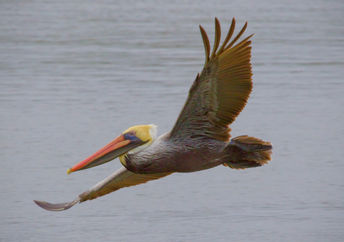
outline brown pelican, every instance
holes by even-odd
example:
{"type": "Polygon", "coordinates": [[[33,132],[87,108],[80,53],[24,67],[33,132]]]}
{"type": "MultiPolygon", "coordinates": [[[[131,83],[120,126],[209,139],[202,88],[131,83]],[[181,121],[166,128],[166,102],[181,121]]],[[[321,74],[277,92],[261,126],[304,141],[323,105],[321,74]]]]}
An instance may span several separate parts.
{"type": "Polygon", "coordinates": [[[230,130],[229,126],[235,119],[244,107],[246,103],[252,88],[251,69],[250,59],[251,55],[250,36],[237,43],[247,27],[247,22],[237,35],[231,40],[235,26],[235,19],[233,19],[227,35],[219,48],[221,31],[219,21],[215,17],[215,32],[214,45],[211,52],[208,36],[201,25],[200,30],[205,50],[205,63],[201,74],[197,74],[196,78],[191,86],[187,100],[172,130],[156,138],[158,128],[154,125],[139,125],[129,128],[107,145],[86,159],[67,170],[68,174],[72,172],[97,166],[119,157],[123,167],[81,194],[72,202],[53,204],[42,201],[35,201],[37,205],[47,210],[56,211],[66,210],[76,204],[99,197],[122,188],[140,184],[167,176],[175,172],[193,172],[221,165],[236,169],[240,169],[261,166],[267,163],[270,159],[272,147],[270,143],[257,138],[244,135],[230,139],[230,130]]]}

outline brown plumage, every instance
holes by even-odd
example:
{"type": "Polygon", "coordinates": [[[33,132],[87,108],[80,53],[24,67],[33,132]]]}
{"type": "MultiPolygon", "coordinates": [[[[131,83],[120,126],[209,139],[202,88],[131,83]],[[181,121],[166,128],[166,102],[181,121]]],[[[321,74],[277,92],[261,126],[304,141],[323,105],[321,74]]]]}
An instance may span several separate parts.
{"type": "Polygon", "coordinates": [[[227,34],[221,46],[221,29],[219,21],[215,17],[215,35],[213,48],[211,51],[209,39],[204,29],[200,26],[205,52],[205,63],[201,74],[197,74],[196,78],[190,89],[188,98],[171,132],[164,134],[155,140],[150,133],[155,133],[155,125],[134,126],[126,131],[107,146],[69,170],[71,172],[104,163],[119,156],[123,167],[108,177],[80,195],[74,201],[67,203],[55,204],[39,201],[35,201],[38,205],[47,210],[57,211],[66,210],[77,203],[96,198],[125,187],[133,186],[164,177],[175,172],[192,172],[210,168],[222,164],[231,168],[240,169],[261,166],[267,163],[271,158],[271,151],[272,147],[270,143],[253,137],[245,136],[240,136],[230,140],[230,130],[229,126],[235,119],[244,107],[252,89],[252,77],[250,60],[251,54],[251,35],[237,43],[247,27],[247,22],[236,36],[232,39],[235,28],[235,22],[234,18],[227,34]],[[141,150],[130,151],[124,147],[141,147],[141,150]]]}
{"type": "Polygon", "coordinates": [[[223,165],[236,169],[241,169],[261,166],[267,163],[271,158],[271,151],[272,147],[270,143],[257,138],[244,135],[245,136],[239,136],[232,139],[230,143],[226,146],[223,159],[227,161],[223,165]]]}
{"type": "Polygon", "coordinates": [[[247,26],[247,22],[235,38],[229,43],[228,43],[234,31],[235,25],[235,19],[232,20],[232,24],[226,37],[219,50],[217,51],[220,41],[221,33],[219,21],[215,17],[215,41],[213,50],[210,58],[210,45],[207,35],[201,25],[200,28],[205,50],[205,64],[201,74],[197,76],[190,90],[188,99],[170,135],[176,137],[187,133],[191,136],[199,135],[223,141],[227,141],[230,137],[230,128],[227,126],[232,123],[244,107],[252,89],[250,56],[251,58],[251,42],[249,39],[252,35],[249,36],[233,47],[232,47],[244,32],[247,26]]]}

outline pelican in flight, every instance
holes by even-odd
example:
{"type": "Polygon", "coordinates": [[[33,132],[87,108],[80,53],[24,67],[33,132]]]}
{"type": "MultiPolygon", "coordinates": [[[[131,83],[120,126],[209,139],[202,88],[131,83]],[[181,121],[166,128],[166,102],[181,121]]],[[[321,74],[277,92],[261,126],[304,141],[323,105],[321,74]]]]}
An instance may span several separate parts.
{"type": "Polygon", "coordinates": [[[76,204],[102,196],[122,188],[140,184],[167,176],[175,172],[193,172],[211,168],[220,165],[236,169],[241,169],[262,166],[270,160],[272,147],[271,143],[245,135],[231,138],[229,125],[233,122],[244,107],[246,103],[252,88],[252,78],[250,58],[251,54],[251,35],[238,42],[247,27],[247,22],[236,36],[232,38],[235,27],[234,17],[228,32],[220,47],[221,30],[219,21],[215,17],[215,35],[212,51],[206,31],[200,25],[200,29],[205,51],[205,62],[202,72],[197,75],[191,87],[185,104],[174,126],[170,132],[157,137],[157,126],[152,124],[134,126],[129,128],[108,144],[89,157],[69,169],[67,173],[86,169],[106,163],[118,157],[123,166],[112,174],[78,196],[72,202],[54,204],[42,201],[34,201],[37,205],[47,210],[60,211],[68,209],[76,204]]]}

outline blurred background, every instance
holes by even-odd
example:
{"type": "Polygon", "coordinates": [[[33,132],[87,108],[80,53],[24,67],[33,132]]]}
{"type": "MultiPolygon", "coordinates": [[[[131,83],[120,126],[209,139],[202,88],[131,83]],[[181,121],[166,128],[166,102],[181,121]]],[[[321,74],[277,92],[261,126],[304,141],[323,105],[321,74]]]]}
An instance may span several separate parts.
{"type": "Polygon", "coordinates": [[[0,2],[0,185],[0,241],[343,241],[344,235],[344,129],[343,125],[344,115],[344,4],[343,0],[253,1],[244,0],[202,1],[90,1],[86,0],[64,1],[5,1],[0,2]],[[93,169],[66,175],[67,169],[96,151],[128,127],[137,124],[156,123],[159,127],[159,135],[171,129],[186,99],[188,90],[204,62],[203,48],[198,25],[205,27],[213,44],[214,17],[218,17],[225,33],[233,16],[238,21],[237,30],[248,20],[246,35],[254,33],[252,55],[254,89],[246,107],[232,127],[232,136],[247,134],[271,141],[274,146],[272,162],[264,167],[245,170],[233,170],[222,166],[193,174],[175,174],[161,180],[138,186],[124,189],[90,202],[86,202],[61,213],[46,212],[34,204],[33,199],[61,202],[70,200],[120,167],[118,159],[93,169]]]}

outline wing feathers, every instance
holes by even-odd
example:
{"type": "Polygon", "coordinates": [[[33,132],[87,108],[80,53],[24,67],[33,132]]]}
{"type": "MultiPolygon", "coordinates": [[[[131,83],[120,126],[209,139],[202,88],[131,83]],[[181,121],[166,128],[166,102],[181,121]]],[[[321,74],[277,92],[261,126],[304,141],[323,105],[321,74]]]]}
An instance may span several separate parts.
{"type": "Polygon", "coordinates": [[[114,173],[98,183],[88,190],[79,195],[76,199],[71,202],[62,203],[58,203],[54,204],[43,201],[38,201],[34,200],[35,203],[42,208],[51,211],[61,211],[66,210],[70,208],[76,204],[102,196],[117,190],[121,188],[132,186],[148,182],[148,181],[158,179],[171,174],[171,173],[144,174],[138,174],[131,172],[124,167],[123,167],[114,172],[114,173]]]}
{"type": "Polygon", "coordinates": [[[247,21],[241,30],[238,34],[230,43],[227,47],[224,48],[227,49],[231,48],[234,44],[241,36],[243,34],[247,27],[247,21]]]}
{"type": "Polygon", "coordinates": [[[124,166],[114,173],[97,184],[93,187],[83,193],[79,195],[81,202],[94,199],[100,196],[102,196],[117,190],[125,187],[134,186],[140,184],[145,183],[149,181],[161,178],[172,173],[141,174],[134,173],[128,170],[124,166]]]}
{"type": "Polygon", "coordinates": [[[54,204],[43,201],[39,201],[35,200],[34,201],[38,206],[46,210],[51,211],[61,211],[66,210],[70,208],[80,201],[79,198],[77,198],[71,202],[61,203],[54,204]]]}
{"type": "Polygon", "coordinates": [[[222,53],[228,42],[232,36],[234,32],[235,26],[235,17],[234,19],[233,17],[232,22],[230,26],[230,28],[224,41],[221,47],[218,52],[218,56],[219,55],[222,53]]]}
{"type": "Polygon", "coordinates": [[[205,31],[201,25],[199,26],[203,41],[205,52],[205,64],[207,64],[209,60],[210,48],[210,43],[207,35],[205,31]]]}
{"type": "Polygon", "coordinates": [[[227,141],[230,137],[229,133],[230,129],[228,125],[232,123],[244,107],[246,103],[252,88],[251,76],[252,77],[250,60],[251,56],[251,43],[250,39],[252,35],[248,36],[238,43],[237,42],[247,28],[247,21],[237,35],[231,40],[235,27],[235,20],[234,18],[224,41],[218,51],[220,43],[221,31],[219,20],[215,17],[215,29],[214,46],[210,56],[210,46],[208,37],[204,29],[200,25],[200,30],[204,45],[206,58],[204,67],[201,73],[196,79],[190,90],[188,99],[171,133],[171,138],[177,138],[203,136],[220,140],[227,141]]]}
{"type": "Polygon", "coordinates": [[[219,21],[216,17],[215,20],[215,32],[214,43],[214,47],[212,53],[211,58],[214,58],[216,52],[220,42],[221,36],[221,29],[219,21]]]}

